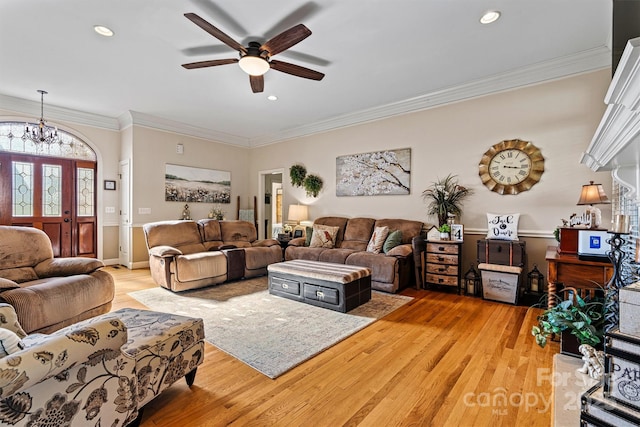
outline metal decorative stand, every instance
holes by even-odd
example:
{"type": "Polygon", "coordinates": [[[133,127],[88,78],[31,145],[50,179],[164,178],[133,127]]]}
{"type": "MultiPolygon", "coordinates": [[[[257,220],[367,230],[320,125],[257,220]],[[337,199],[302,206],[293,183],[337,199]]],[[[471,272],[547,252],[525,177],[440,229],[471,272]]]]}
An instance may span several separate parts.
{"type": "Polygon", "coordinates": [[[622,247],[626,244],[624,236],[629,233],[618,233],[614,232],[609,242],[612,248],[608,254],[613,266],[613,274],[610,280],[606,285],[605,290],[605,318],[604,331],[607,332],[618,326],[619,320],[619,305],[618,294],[619,289],[625,286],[622,273],[623,269],[623,263],[627,254],[622,247]]]}

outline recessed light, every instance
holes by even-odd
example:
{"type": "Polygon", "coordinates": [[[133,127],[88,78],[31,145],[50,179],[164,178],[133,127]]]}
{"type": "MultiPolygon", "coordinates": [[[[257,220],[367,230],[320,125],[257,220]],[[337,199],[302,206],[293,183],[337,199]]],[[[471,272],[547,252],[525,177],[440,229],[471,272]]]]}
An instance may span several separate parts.
{"type": "Polygon", "coordinates": [[[492,23],[496,21],[500,18],[501,14],[501,12],[497,11],[487,11],[480,19],[480,23],[484,24],[488,24],[492,23]]]}
{"type": "Polygon", "coordinates": [[[278,97],[274,95],[270,95],[266,98],[269,99],[267,100],[274,101],[278,100],[278,97]]]}
{"type": "Polygon", "coordinates": [[[94,27],[94,31],[100,35],[107,37],[111,37],[115,34],[114,33],[111,29],[105,26],[99,25],[95,25],[94,27]]]}

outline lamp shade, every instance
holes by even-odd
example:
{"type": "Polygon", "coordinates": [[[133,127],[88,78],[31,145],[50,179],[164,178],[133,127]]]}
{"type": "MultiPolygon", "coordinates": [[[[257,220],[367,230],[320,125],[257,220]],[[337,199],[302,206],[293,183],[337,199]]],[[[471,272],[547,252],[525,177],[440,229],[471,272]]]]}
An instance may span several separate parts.
{"type": "Polygon", "coordinates": [[[304,205],[290,205],[288,213],[288,220],[291,221],[297,221],[295,222],[306,221],[308,218],[308,206],[304,205]]]}
{"type": "Polygon", "coordinates": [[[589,182],[591,184],[583,185],[579,200],[577,204],[578,205],[606,204],[611,203],[605,193],[603,188],[601,184],[596,184],[592,181],[589,182]]]}

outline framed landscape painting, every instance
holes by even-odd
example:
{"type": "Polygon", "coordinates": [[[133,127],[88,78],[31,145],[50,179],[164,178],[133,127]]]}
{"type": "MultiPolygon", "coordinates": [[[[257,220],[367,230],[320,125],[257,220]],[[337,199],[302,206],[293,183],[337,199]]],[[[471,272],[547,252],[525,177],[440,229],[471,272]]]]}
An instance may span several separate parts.
{"type": "Polygon", "coordinates": [[[172,201],[194,203],[230,203],[231,184],[230,179],[230,172],[168,164],[166,164],[165,175],[165,201],[172,201]]]}
{"type": "Polygon", "coordinates": [[[336,196],[402,195],[410,194],[410,183],[411,149],[407,148],[341,156],[336,158],[336,196]]]}

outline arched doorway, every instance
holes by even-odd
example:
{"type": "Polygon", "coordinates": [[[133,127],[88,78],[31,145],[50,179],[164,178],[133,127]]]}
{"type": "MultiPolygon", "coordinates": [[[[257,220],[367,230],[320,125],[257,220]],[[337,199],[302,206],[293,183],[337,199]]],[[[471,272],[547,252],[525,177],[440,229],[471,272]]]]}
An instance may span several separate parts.
{"type": "Polygon", "coordinates": [[[17,122],[0,122],[0,225],[31,226],[43,230],[51,240],[55,257],[74,256],[97,257],[96,176],[96,154],[84,141],[72,134],[58,129],[58,139],[54,144],[37,143],[24,136],[25,123],[17,122]]]}

